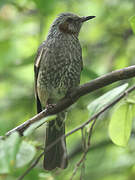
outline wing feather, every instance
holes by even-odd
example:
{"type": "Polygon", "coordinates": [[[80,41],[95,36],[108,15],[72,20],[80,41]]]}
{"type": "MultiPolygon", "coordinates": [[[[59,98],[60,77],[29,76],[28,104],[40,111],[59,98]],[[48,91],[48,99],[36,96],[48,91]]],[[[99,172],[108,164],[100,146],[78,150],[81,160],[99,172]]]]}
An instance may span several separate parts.
{"type": "Polygon", "coordinates": [[[42,106],[38,96],[37,89],[37,83],[38,75],[40,67],[40,65],[42,58],[44,50],[44,46],[45,42],[42,44],[41,45],[38,49],[37,54],[35,59],[34,68],[34,72],[35,86],[35,93],[37,108],[37,113],[41,112],[42,110],[42,106]]]}

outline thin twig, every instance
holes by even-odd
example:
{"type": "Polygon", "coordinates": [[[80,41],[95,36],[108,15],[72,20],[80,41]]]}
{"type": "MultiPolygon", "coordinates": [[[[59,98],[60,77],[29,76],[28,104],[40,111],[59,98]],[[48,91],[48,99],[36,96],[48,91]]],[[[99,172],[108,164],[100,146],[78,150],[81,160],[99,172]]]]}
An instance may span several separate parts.
{"type": "MultiPolygon", "coordinates": [[[[87,137],[86,130],[84,127],[82,130],[81,128],[82,134],[82,148],[85,153],[86,150],[86,145],[87,137]]],[[[81,166],[81,169],[80,180],[82,180],[84,175],[85,175],[85,162],[84,160],[81,166]]]]}
{"type": "Polygon", "coordinates": [[[88,135],[88,139],[87,148],[91,147],[90,146],[90,142],[92,134],[92,131],[97,119],[98,118],[94,119],[94,120],[90,128],[88,135]]]}
{"type": "Polygon", "coordinates": [[[94,120],[89,131],[88,142],[87,147],[84,152],[81,158],[77,163],[75,167],[72,175],[70,179],[71,180],[73,180],[73,178],[76,174],[78,169],[83,162],[84,164],[84,162],[86,158],[87,153],[90,147],[90,140],[92,135],[92,131],[94,126],[97,119],[98,118],[94,119],[94,120]]]}
{"type": "Polygon", "coordinates": [[[86,146],[86,132],[83,132],[86,130],[83,128],[81,129],[82,139],[82,149],[85,150],[86,146]],[[84,135],[84,133],[85,133],[85,134],[84,135]]]}
{"type": "Polygon", "coordinates": [[[85,161],[83,161],[81,168],[80,180],[83,180],[83,178],[85,174],[85,161]]]}

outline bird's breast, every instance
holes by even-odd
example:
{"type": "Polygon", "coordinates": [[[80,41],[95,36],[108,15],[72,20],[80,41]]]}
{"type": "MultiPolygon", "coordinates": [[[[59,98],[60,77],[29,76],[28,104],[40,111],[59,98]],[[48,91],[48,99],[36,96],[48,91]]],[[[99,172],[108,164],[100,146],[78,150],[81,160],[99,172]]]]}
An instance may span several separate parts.
{"type": "Polygon", "coordinates": [[[79,85],[80,81],[81,66],[82,62],[81,55],[81,49],[80,44],[77,43],[79,42],[65,41],[55,41],[49,48],[48,46],[48,51],[46,55],[42,61],[41,67],[39,72],[38,81],[39,86],[42,86],[42,89],[46,89],[44,90],[47,91],[50,96],[55,97],[59,99],[63,97],[66,93],[69,90],[79,85]]]}

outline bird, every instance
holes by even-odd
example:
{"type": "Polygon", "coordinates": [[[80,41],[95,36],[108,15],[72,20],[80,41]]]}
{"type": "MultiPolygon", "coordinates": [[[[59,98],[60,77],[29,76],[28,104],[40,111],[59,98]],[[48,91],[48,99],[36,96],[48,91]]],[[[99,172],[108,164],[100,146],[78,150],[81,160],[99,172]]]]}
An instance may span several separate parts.
{"type": "MultiPolygon", "coordinates": [[[[79,86],[80,82],[80,78],[83,67],[82,53],[82,49],[78,38],[80,30],[84,22],[89,20],[95,18],[95,16],[79,16],[72,13],[68,12],[59,14],[53,22],[48,33],[46,40],[42,42],[37,51],[34,65],[35,87],[35,93],[37,108],[37,113],[39,113],[45,108],[51,105],[55,104],[70,93],[74,89],[79,86]]],[[[65,169],[68,164],[68,158],[66,145],[66,141],[65,136],[51,148],[46,152],[45,150],[43,166],[45,170],[53,170],[57,168],[65,169]]],[[[61,111],[63,112],[58,113],[56,118],[48,122],[46,126],[45,143],[45,149],[59,138],[65,135],[65,125],[66,111],[61,111]]]]}

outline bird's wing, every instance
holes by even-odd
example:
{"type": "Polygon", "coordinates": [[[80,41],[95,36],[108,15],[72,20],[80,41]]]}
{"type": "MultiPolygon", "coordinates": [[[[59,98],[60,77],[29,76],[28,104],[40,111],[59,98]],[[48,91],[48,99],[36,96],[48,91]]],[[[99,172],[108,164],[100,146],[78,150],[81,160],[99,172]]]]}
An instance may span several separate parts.
{"type": "Polygon", "coordinates": [[[81,56],[81,72],[83,69],[83,60],[81,56]]]}
{"type": "Polygon", "coordinates": [[[45,41],[43,44],[42,43],[38,49],[37,54],[35,59],[34,68],[34,72],[35,86],[35,94],[37,106],[37,111],[38,113],[42,111],[42,106],[38,96],[37,89],[37,81],[40,65],[40,63],[42,59],[44,48],[44,47],[45,41]]]}

